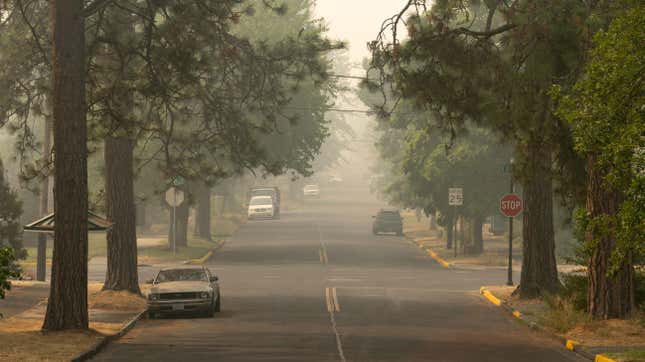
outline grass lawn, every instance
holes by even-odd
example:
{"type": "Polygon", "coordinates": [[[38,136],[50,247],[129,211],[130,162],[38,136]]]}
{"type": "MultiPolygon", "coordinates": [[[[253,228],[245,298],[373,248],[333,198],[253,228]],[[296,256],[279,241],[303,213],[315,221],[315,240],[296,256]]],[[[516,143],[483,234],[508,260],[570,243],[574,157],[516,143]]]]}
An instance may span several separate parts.
{"type": "MultiPolygon", "coordinates": [[[[442,233],[442,229],[434,230],[429,230],[429,221],[425,216],[418,220],[413,212],[403,212],[402,214],[405,234],[409,237],[421,242],[434,251],[441,257],[449,262],[453,262],[463,264],[467,264],[493,266],[506,266],[508,262],[508,235],[497,236],[484,231],[483,235],[484,239],[484,252],[479,255],[464,255],[462,250],[458,250],[457,256],[455,257],[454,249],[446,249],[446,243],[442,233]]],[[[522,252],[521,238],[518,231],[513,239],[513,257],[514,264],[520,264],[522,260],[522,252]]],[[[461,240],[458,245],[461,246],[461,240]]]]}
{"type": "Polygon", "coordinates": [[[641,362],[645,361],[645,349],[638,350],[631,350],[619,353],[608,353],[607,355],[615,360],[619,362],[641,362]]]}
{"type": "Polygon", "coordinates": [[[178,247],[175,255],[168,245],[162,245],[153,247],[141,248],[138,251],[139,260],[147,263],[170,262],[184,261],[188,260],[201,258],[209,251],[219,243],[217,241],[212,242],[197,238],[189,238],[187,247],[178,247]]]}
{"type": "MultiPolygon", "coordinates": [[[[88,243],[88,256],[91,260],[91,258],[97,256],[105,256],[107,251],[106,233],[90,233],[88,243]]],[[[26,247],[27,255],[26,259],[19,263],[24,266],[31,265],[35,265],[37,256],[37,247],[26,247]]],[[[53,241],[49,237],[47,248],[47,260],[50,261],[52,257],[53,247],[52,249],[53,241]]]]}

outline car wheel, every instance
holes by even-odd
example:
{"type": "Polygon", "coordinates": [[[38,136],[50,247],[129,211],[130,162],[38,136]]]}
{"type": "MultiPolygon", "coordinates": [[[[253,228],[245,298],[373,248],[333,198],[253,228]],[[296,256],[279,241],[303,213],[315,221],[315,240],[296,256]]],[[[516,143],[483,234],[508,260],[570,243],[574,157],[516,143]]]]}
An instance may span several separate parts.
{"type": "Polygon", "coordinates": [[[218,294],[217,299],[214,306],[214,312],[217,313],[221,311],[221,297],[219,293],[218,294]]]}

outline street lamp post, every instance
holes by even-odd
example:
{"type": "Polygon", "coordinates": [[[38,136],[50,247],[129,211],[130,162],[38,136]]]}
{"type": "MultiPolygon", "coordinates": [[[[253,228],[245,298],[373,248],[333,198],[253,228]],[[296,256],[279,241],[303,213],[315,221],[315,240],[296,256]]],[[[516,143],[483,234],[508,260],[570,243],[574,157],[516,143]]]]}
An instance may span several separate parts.
{"type": "MultiPolygon", "coordinates": [[[[509,230],[508,247],[509,247],[508,254],[508,274],[507,285],[512,287],[513,283],[513,276],[512,263],[513,247],[512,243],[513,237],[513,217],[509,217],[509,230]]],[[[514,158],[511,158],[510,161],[510,193],[512,194],[514,193],[513,170],[514,158]]]]}

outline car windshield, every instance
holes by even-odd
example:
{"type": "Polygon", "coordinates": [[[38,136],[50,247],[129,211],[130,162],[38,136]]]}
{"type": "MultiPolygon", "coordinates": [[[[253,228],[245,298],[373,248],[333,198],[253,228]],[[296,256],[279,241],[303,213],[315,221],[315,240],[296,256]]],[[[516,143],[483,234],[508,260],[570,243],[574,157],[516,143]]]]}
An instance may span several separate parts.
{"type": "Polygon", "coordinates": [[[260,197],[256,198],[253,198],[250,203],[250,205],[254,206],[261,205],[268,205],[272,204],[272,199],[269,197],[260,197]]]}
{"type": "Polygon", "coordinates": [[[272,196],[275,194],[275,190],[271,189],[256,189],[251,192],[251,196],[272,196]]]}
{"type": "Polygon", "coordinates": [[[204,270],[200,269],[172,269],[170,270],[164,270],[160,271],[156,279],[156,283],[170,282],[183,281],[208,281],[207,275],[204,270]]]}
{"type": "Polygon", "coordinates": [[[379,218],[391,220],[397,220],[401,218],[399,212],[393,211],[384,211],[379,213],[379,218]]]}

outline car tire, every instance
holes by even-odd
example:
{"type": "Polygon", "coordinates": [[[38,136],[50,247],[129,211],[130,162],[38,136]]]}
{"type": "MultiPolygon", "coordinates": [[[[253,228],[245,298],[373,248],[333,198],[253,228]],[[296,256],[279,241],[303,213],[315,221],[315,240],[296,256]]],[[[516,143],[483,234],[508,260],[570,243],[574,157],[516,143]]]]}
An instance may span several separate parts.
{"type": "Polygon", "coordinates": [[[213,314],[221,311],[221,297],[219,293],[218,292],[217,299],[213,308],[214,313],[213,314]]]}

